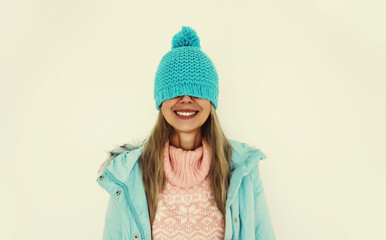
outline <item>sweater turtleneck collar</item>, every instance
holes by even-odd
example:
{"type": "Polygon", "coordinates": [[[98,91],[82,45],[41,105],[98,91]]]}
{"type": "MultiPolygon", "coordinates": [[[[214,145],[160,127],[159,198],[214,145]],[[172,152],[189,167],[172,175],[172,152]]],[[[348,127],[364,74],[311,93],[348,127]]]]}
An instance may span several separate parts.
{"type": "Polygon", "coordinates": [[[188,188],[199,184],[207,177],[210,167],[211,159],[210,154],[206,140],[202,138],[202,145],[194,150],[187,150],[177,147],[173,146],[169,144],[169,140],[168,138],[164,145],[163,160],[165,175],[166,180],[172,184],[179,187],[188,188]]]}

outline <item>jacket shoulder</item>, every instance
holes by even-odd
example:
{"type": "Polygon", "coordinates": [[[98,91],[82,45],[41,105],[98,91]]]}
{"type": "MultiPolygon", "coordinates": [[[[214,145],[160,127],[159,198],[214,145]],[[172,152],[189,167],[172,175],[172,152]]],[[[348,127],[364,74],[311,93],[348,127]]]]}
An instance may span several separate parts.
{"type": "Polygon", "coordinates": [[[232,158],[232,163],[235,167],[240,164],[244,162],[247,158],[249,154],[253,154],[259,160],[265,159],[267,158],[265,154],[258,148],[253,145],[248,144],[244,142],[235,140],[233,139],[228,139],[232,145],[232,151],[233,149],[232,158]]]}
{"type": "Polygon", "coordinates": [[[127,154],[131,151],[135,150],[143,146],[145,142],[145,140],[141,141],[134,141],[130,143],[124,143],[118,146],[116,146],[110,150],[107,151],[108,156],[102,163],[99,167],[98,171],[98,175],[102,174],[109,165],[113,162],[122,160],[122,156],[123,156],[127,154]]]}
{"type": "Polygon", "coordinates": [[[233,149],[234,150],[238,152],[244,152],[252,149],[255,148],[250,145],[244,142],[233,139],[229,139],[228,137],[228,139],[232,145],[233,149]]]}

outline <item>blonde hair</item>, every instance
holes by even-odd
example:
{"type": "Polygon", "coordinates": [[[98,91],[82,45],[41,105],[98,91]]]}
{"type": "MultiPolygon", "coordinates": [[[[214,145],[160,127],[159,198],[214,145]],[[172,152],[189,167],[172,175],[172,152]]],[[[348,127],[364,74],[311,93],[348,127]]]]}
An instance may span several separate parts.
{"type": "MultiPolygon", "coordinates": [[[[221,128],[219,120],[217,116],[216,110],[211,102],[211,110],[207,120],[201,127],[201,137],[207,140],[208,146],[212,157],[211,166],[208,174],[211,182],[211,187],[214,198],[218,208],[225,218],[226,197],[229,185],[229,171],[232,153],[232,147],[221,128]]],[[[143,185],[146,193],[151,226],[153,222],[158,201],[159,192],[161,192],[164,178],[164,173],[162,161],[162,155],[164,144],[173,132],[173,128],[165,119],[160,109],[158,116],[157,122],[150,135],[145,141],[144,150],[139,159],[139,165],[141,169],[143,185]]]]}

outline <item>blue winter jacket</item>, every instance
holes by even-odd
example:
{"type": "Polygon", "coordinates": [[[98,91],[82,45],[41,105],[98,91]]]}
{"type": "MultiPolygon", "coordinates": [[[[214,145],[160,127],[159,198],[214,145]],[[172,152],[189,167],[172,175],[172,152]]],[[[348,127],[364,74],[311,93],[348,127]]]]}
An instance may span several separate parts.
{"type": "MultiPolygon", "coordinates": [[[[151,228],[146,195],[143,186],[138,160],[144,148],[144,145],[138,145],[125,144],[109,152],[110,156],[101,166],[99,170],[99,176],[95,181],[110,194],[105,219],[103,235],[103,240],[127,240],[132,239],[136,240],[140,239],[147,240],[151,240],[151,228]]],[[[244,143],[229,139],[233,147],[233,149],[230,171],[231,177],[227,195],[225,223],[226,221],[224,240],[275,240],[275,238],[265,194],[258,168],[258,162],[266,157],[260,150],[252,147],[244,143]]]]}

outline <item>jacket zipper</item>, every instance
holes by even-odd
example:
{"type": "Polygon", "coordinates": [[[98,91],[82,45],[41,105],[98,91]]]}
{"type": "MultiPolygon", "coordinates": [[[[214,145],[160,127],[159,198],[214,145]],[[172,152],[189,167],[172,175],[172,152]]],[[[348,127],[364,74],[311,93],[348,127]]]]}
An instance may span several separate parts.
{"type": "Polygon", "coordinates": [[[143,239],[144,234],[142,228],[140,226],[138,217],[135,211],[133,211],[133,208],[130,201],[129,200],[128,196],[128,192],[127,188],[122,182],[115,178],[115,177],[110,171],[106,169],[106,173],[113,179],[113,181],[119,185],[124,189],[125,193],[126,199],[129,205],[129,207],[134,216],[134,218],[135,222],[138,227],[140,231],[141,239],[143,239]]]}

